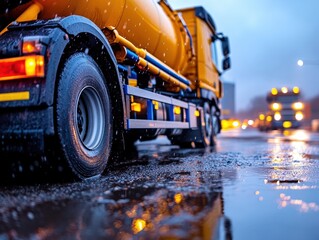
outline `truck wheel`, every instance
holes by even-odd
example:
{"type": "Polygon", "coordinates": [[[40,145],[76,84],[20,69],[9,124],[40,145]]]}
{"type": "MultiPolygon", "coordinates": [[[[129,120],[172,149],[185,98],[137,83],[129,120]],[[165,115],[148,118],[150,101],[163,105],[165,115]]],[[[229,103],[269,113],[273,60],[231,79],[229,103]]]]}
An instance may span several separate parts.
{"type": "Polygon", "coordinates": [[[200,130],[201,140],[200,142],[196,142],[196,147],[200,147],[202,148],[207,147],[212,145],[212,143],[213,135],[212,137],[213,131],[212,117],[211,108],[208,102],[205,102],[203,106],[203,113],[204,111],[203,121],[199,120],[202,122],[200,124],[201,128],[200,130]]]}
{"type": "Polygon", "coordinates": [[[58,138],[61,152],[66,168],[71,169],[76,178],[84,179],[101,174],[104,170],[106,166],[111,148],[112,132],[111,126],[112,120],[111,105],[108,90],[105,84],[105,79],[100,69],[91,57],[82,53],[77,53],[70,57],[64,64],[58,86],[58,90],[56,104],[56,121],[58,138]]]}
{"type": "Polygon", "coordinates": [[[215,146],[216,144],[216,137],[217,135],[220,131],[219,117],[217,115],[216,108],[217,107],[213,106],[211,108],[211,114],[212,128],[212,132],[211,137],[210,146],[215,146]]]}

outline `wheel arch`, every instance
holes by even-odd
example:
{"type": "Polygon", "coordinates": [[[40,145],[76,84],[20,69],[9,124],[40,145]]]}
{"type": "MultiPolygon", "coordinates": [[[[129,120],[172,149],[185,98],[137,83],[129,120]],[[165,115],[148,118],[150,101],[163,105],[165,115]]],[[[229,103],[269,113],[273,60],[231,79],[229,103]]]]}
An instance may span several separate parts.
{"type": "Polygon", "coordinates": [[[220,100],[213,91],[212,91],[205,89],[201,89],[201,95],[203,103],[206,101],[209,101],[211,105],[216,107],[217,112],[221,113],[221,105],[220,100]]]}

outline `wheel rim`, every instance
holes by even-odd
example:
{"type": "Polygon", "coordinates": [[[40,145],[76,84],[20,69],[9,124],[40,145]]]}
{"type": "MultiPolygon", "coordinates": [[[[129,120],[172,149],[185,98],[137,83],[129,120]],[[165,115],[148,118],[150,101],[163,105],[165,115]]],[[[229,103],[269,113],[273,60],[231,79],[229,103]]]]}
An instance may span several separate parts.
{"type": "Polygon", "coordinates": [[[104,112],[101,100],[96,90],[92,87],[86,87],[80,93],[77,105],[76,118],[75,118],[78,136],[81,141],[82,145],[86,148],[90,150],[96,149],[99,145],[102,139],[105,130],[104,127],[105,125],[104,112]]]}
{"type": "Polygon", "coordinates": [[[213,132],[215,135],[219,132],[218,119],[216,115],[215,114],[215,109],[213,106],[211,110],[211,114],[212,124],[213,132]]]}
{"type": "Polygon", "coordinates": [[[212,123],[211,114],[209,110],[209,108],[205,107],[205,135],[206,135],[205,137],[209,140],[211,135],[212,129],[212,123]]]}

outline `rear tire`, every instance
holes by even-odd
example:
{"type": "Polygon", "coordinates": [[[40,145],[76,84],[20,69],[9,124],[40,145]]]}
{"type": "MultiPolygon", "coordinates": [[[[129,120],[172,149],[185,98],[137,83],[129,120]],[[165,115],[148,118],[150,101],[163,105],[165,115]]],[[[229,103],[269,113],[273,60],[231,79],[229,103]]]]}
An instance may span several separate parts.
{"type": "Polygon", "coordinates": [[[64,64],[58,86],[56,106],[56,124],[60,150],[64,164],[64,167],[71,171],[76,178],[83,179],[99,175],[105,170],[108,160],[111,148],[112,134],[112,119],[111,104],[108,91],[102,71],[91,57],[82,53],[78,53],[71,56],[64,64]]]}
{"type": "Polygon", "coordinates": [[[212,130],[210,146],[215,146],[216,144],[216,138],[218,133],[220,133],[220,130],[221,128],[219,116],[217,114],[216,107],[213,105],[211,108],[211,116],[212,126],[212,130]]]}
{"type": "Polygon", "coordinates": [[[220,122],[219,118],[217,114],[216,108],[214,105],[210,107],[210,105],[207,101],[203,105],[203,116],[197,119],[199,128],[195,130],[185,130],[181,135],[177,136],[173,136],[169,137],[172,144],[178,145],[182,148],[205,148],[211,146],[215,146],[216,142],[216,137],[220,130],[220,122]]]}
{"type": "Polygon", "coordinates": [[[196,147],[203,148],[208,147],[212,145],[212,141],[213,137],[212,138],[213,129],[212,120],[211,107],[210,107],[208,102],[205,102],[203,106],[203,118],[204,119],[200,118],[200,125],[199,123],[200,128],[200,130],[199,128],[201,138],[200,141],[195,143],[196,147]]]}

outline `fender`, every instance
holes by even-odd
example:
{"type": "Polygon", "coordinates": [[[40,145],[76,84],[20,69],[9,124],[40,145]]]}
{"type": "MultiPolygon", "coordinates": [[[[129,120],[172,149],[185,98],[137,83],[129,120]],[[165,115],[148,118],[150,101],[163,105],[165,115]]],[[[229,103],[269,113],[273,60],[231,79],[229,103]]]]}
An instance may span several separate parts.
{"type": "MultiPolygon", "coordinates": [[[[122,84],[119,78],[117,63],[110,45],[103,33],[93,22],[86,18],[79,16],[69,16],[58,21],[57,24],[64,32],[63,37],[59,34],[56,39],[52,39],[54,43],[50,48],[50,59],[48,67],[47,78],[48,85],[46,86],[46,90],[55,89],[54,82],[57,77],[56,74],[60,72],[58,69],[66,58],[75,51],[86,51],[88,48],[88,54],[92,56],[97,62],[104,73],[107,68],[108,74],[112,75],[111,83],[109,82],[106,84],[112,84],[112,88],[108,87],[112,91],[116,91],[112,95],[116,96],[117,104],[118,102],[117,110],[120,104],[124,115],[125,110],[124,103],[124,96],[122,84]],[[84,40],[91,40],[85,43],[86,44],[86,49],[76,49],[80,46],[72,46],[69,44],[80,44],[84,40]],[[109,68],[100,56],[101,51],[110,66],[109,68]],[[99,41],[100,45],[96,45],[99,41]]],[[[52,105],[55,97],[51,95],[51,99],[46,99],[48,105],[52,105]]]]}

